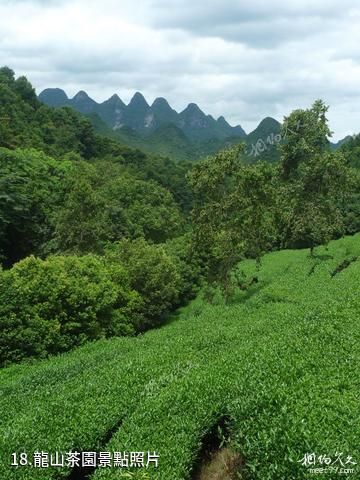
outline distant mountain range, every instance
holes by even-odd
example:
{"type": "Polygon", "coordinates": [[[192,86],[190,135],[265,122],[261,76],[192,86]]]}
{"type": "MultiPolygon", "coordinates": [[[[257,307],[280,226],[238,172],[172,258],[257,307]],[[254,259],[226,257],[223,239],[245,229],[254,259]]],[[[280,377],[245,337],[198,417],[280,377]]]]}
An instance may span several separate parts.
{"type": "MultiPolygon", "coordinates": [[[[57,88],[49,88],[40,93],[39,98],[42,102],[50,106],[57,107],[69,106],[88,117],[97,131],[102,134],[114,138],[123,143],[150,153],[160,154],[179,160],[194,160],[204,156],[212,154],[226,147],[243,141],[247,143],[246,160],[252,162],[260,159],[271,161],[277,160],[279,156],[277,147],[281,139],[280,133],[281,125],[277,120],[268,117],[261,121],[257,128],[248,135],[240,125],[233,127],[221,116],[217,119],[204,113],[195,103],[191,103],[180,113],[176,112],[169,104],[165,98],[159,97],[150,106],[141,92],[136,92],[127,106],[116,93],[103,103],[97,103],[84,91],[79,91],[73,98],[69,98],[63,89],[57,88]]],[[[336,144],[332,144],[333,149],[339,147],[344,141],[340,141],[336,144]]]]}
{"type": "Polygon", "coordinates": [[[137,91],[127,106],[116,94],[102,103],[98,103],[91,99],[86,92],[80,91],[71,100],[62,89],[52,88],[43,91],[39,96],[40,100],[50,106],[58,107],[67,105],[84,114],[96,113],[112,130],[117,130],[127,126],[142,136],[149,136],[160,127],[171,124],[181,129],[189,139],[195,141],[215,138],[224,139],[230,137],[245,137],[245,133],[240,125],[233,127],[222,116],[215,120],[211,115],[207,115],[194,103],[190,103],[181,113],[177,113],[169,104],[165,98],[156,98],[151,107],[141,93],[137,91]]]}
{"type": "Polygon", "coordinates": [[[249,144],[248,153],[249,161],[254,161],[261,157],[268,157],[273,160],[276,156],[276,145],[267,144],[263,152],[254,151],[252,144],[257,142],[261,138],[270,134],[277,135],[280,131],[280,123],[269,117],[263,120],[255,130],[248,135],[240,125],[232,127],[222,115],[217,119],[204,113],[195,103],[191,103],[180,113],[176,112],[169,104],[165,98],[159,97],[150,106],[141,93],[137,91],[127,106],[116,93],[110,98],[102,103],[97,103],[84,91],[78,92],[73,98],[69,98],[63,89],[57,88],[49,88],[40,93],[39,98],[42,102],[50,106],[57,107],[69,106],[88,117],[97,131],[102,134],[118,140],[125,144],[151,153],[155,153],[181,160],[194,160],[204,156],[212,154],[227,146],[245,141],[249,144]]]}

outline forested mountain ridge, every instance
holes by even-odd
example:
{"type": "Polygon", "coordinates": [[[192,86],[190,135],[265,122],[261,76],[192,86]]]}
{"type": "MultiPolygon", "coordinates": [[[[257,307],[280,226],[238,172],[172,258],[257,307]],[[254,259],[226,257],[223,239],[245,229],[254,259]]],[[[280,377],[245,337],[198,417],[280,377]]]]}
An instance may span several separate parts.
{"type": "Polygon", "coordinates": [[[281,125],[278,121],[270,117],[263,119],[253,132],[247,134],[240,125],[233,127],[221,115],[216,121],[211,115],[207,115],[194,103],[190,103],[183,112],[178,113],[171,107],[165,98],[159,97],[150,106],[142,94],[137,91],[127,106],[116,94],[102,103],[97,103],[84,91],[79,91],[73,98],[69,98],[61,88],[49,88],[40,93],[38,98],[47,105],[55,107],[68,106],[88,117],[97,132],[134,148],[138,148],[146,152],[167,156],[175,160],[184,160],[193,161],[218,152],[224,148],[237,144],[241,141],[245,141],[248,147],[244,156],[245,161],[251,163],[260,159],[270,161],[275,161],[279,159],[277,147],[280,142],[278,138],[281,125]]]}
{"type": "Polygon", "coordinates": [[[221,139],[235,136],[241,138],[245,137],[245,133],[240,125],[233,127],[222,116],[215,120],[211,115],[207,115],[194,103],[190,103],[182,112],[178,113],[171,107],[165,98],[159,97],[150,106],[140,91],[135,93],[127,106],[116,94],[102,103],[96,103],[85,91],[79,91],[71,100],[61,88],[49,88],[40,93],[39,98],[42,102],[50,106],[71,106],[76,110],[83,114],[96,113],[112,129],[117,130],[123,127],[131,128],[141,135],[146,136],[151,134],[160,127],[169,124],[173,124],[182,130],[190,140],[207,140],[215,137],[221,139]]]}
{"type": "MultiPolygon", "coordinates": [[[[218,152],[224,148],[237,144],[242,140],[248,145],[243,159],[249,164],[259,160],[274,162],[279,160],[279,153],[278,146],[284,140],[280,133],[282,123],[271,117],[264,118],[254,130],[247,134],[240,125],[232,128],[222,115],[216,120],[210,115],[206,115],[195,103],[191,103],[180,113],[176,112],[163,97],[156,98],[151,106],[140,92],[136,92],[128,105],[123,102],[117,94],[102,103],[97,103],[84,91],[79,91],[73,98],[69,98],[63,89],[57,88],[48,88],[41,92],[39,96],[40,101],[50,106],[57,107],[68,106],[88,117],[97,132],[131,147],[140,149],[145,152],[159,154],[178,160],[193,161],[218,152]]],[[[329,145],[334,149],[339,148],[349,137],[329,145]]]]}

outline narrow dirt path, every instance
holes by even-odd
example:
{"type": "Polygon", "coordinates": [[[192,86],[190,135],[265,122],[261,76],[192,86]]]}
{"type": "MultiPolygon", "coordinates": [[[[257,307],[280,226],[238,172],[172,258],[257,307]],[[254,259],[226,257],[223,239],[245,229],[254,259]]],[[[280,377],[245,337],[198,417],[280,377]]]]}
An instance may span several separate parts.
{"type": "Polygon", "coordinates": [[[210,457],[205,459],[198,469],[193,477],[193,480],[237,480],[243,478],[240,473],[244,463],[240,455],[227,447],[221,449],[211,453],[210,457]]]}

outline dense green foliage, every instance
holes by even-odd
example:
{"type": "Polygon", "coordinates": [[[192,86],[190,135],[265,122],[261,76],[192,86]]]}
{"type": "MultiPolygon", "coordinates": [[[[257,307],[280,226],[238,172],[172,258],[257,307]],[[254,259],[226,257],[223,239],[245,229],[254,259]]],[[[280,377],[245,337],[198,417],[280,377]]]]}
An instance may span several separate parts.
{"type": "Polygon", "coordinates": [[[182,287],[182,271],[176,267],[177,258],[175,253],[172,258],[160,247],[151,245],[140,239],[134,242],[126,240],[110,246],[105,257],[88,256],[60,256],[48,257],[45,261],[32,257],[28,257],[0,275],[1,292],[0,297],[0,326],[2,333],[0,356],[1,364],[29,357],[40,357],[67,350],[88,340],[115,335],[128,335],[160,323],[164,314],[182,299],[187,298],[193,292],[188,286],[182,287]]]}
{"type": "Polygon", "coordinates": [[[240,160],[244,147],[226,150],[201,162],[192,170],[190,178],[194,193],[194,205],[193,216],[194,232],[193,236],[196,250],[205,256],[210,280],[218,280],[223,284],[226,294],[229,294],[231,270],[245,256],[259,257],[264,251],[271,249],[273,229],[272,212],[275,202],[275,192],[273,182],[274,170],[266,164],[246,165],[240,160]]]}
{"type": "Polygon", "coordinates": [[[134,334],[163,321],[167,312],[193,296],[201,273],[195,262],[185,266],[189,243],[183,235],[189,227],[188,214],[192,204],[192,195],[186,179],[189,164],[151,156],[95,134],[88,120],[68,108],[52,109],[39,102],[32,87],[24,78],[16,79],[11,69],[3,68],[0,72],[0,113],[12,112],[8,119],[2,118],[0,134],[0,261],[7,270],[0,272],[1,292],[0,320],[2,336],[0,359],[2,364],[27,358],[36,358],[68,350],[86,341],[113,335],[134,334]]]}
{"type": "Polygon", "coordinates": [[[200,254],[193,247],[191,236],[191,232],[184,235],[168,240],[164,246],[165,251],[169,255],[176,266],[177,271],[179,275],[179,285],[178,283],[179,298],[188,300],[192,298],[196,293],[202,280],[204,267],[200,254]]]}
{"type": "Polygon", "coordinates": [[[353,189],[346,203],[342,207],[346,219],[345,221],[346,233],[351,234],[360,231],[360,134],[347,139],[342,145],[340,150],[343,154],[346,160],[348,165],[352,170],[351,174],[353,183],[353,189]]]}
{"type": "Polygon", "coordinates": [[[70,251],[78,253],[92,251],[101,252],[105,243],[111,241],[116,241],[124,237],[129,238],[137,238],[142,237],[154,243],[160,243],[179,234],[184,226],[184,220],[180,208],[169,191],[154,180],[145,180],[130,171],[123,166],[110,161],[98,161],[92,164],[78,162],[75,181],[72,182],[57,215],[54,239],[50,242],[57,251],[70,251]]]}
{"type": "Polygon", "coordinates": [[[281,146],[280,183],[281,226],[283,245],[294,247],[310,247],[312,251],[316,245],[325,244],[331,239],[344,233],[345,222],[344,213],[341,207],[346,201],[351,189],[351,170],[347,167],[345,157],[341,152],[329,150],[329,140],[330,132],[326,115],[328,107],[318,99],[310,109],[294,111],[289,117],[285,118],[283,128],[287,133],[286,142],[281,146]]]}
{"type": "Polygon", "coordinates": [[[108,265],[100,258],[90,255],[83,257],[64,256],[50,257],[44,261],[32,257],[28,257],[0,275],[0,328],[2,333],[0,343],[0,360],[1,364],[28,358],[42,357],[68,350],[87,341],[107,336],[133,333],[139,321],[142,304],[142,297],[130,288],[128,274],[121,265],[108,265]]]}
{"type": "Polygon", "coordinates": [[[72,164],[66,160],[59,162],[34,149],[12,151],[4,148],[0,148],[0,169],[1,173],[0,184],[0,255],[6,263],[11,263],[32,253],[38,252],[43,244],[49,236],[51,231],[52,218],[57,206],[62,200],[65,190],[66,178],[74,172],[72,164]]]}
{"type": "Polygon", "coordinates": [[[183,257],[186,253],[187,243],[179,239],[164,246],[150,244],[142,238],[133,241],[126,239],[109,245],[104,256],[89,254],[85,256],[50,256],[45,261],[31,256],[14,265],[11,269],[0,272],[0,329],[2,333],[0,343],[0,365],[29,358],[37,358],[66,351],[87,341],[117,335],[131,335],[161,323],[170,310],[194,295],[200,273],[197,261],[187,264],[183,257]]]}
{"type": "Polygon", "coordinates": [[[31,147],[44,152],[52,157],[61,158],[68,154],[76,153],[85,159],[106,157],[123,164],[148,178],[154,178],[173,193],[178,201],[181,196],[182,202],[186,203],[186,199],[182,198],[188,194],[184,176],[190,165],[185,163],[179,166],[169,159],[163,159],[158,156],[150,156],[116,141],[96,134],[89,120],[69,107],[57,108],[50,108],[39,101],[30,83],[23,77],[16,79],[13,70],[3,66],[0,70],[0,147],[5,147],[10,149],[31,147]]]}
{"type": "MultiPolygon", "coordinates": [[[[31,480],[68,478],[69,469],[52,468],[10,467],[12,452],[27,452],[30,459],[34,451],[155,451],[160,455],[158,468],[149,468],[150,478],[154,480],[188,480],[205,434],[225,415],[231,420],[231,444],[245,460],[246,477],[250,480],[299,480],[314,477],[301,462],[306,453],[325,454],[335,460],[337,451],[343,453],[343,462],[349,454],[358,463],[359,414],[358,389],[360,365],[359,302],[360,262],[354,261],[342,271],[344,261],[360,256],[360,239],[358,235],[330,243],[327,249],[319,247],[311,258],[307,250],[277,252],[264,256],[260,270],[252,259],[241,263],[237,269],[244,279],[257,275],[258,283],[238,292],[232,304],[208,304],[199,298],[181,312],[176,321],[136,338],[120,338],[95,342],[82,347],[73,352],[32,366],[20,365],[3,369],[0,373],[1,405],[0,434],[1,476],[3,480],[31,480]],[[111,430],[113,434],[111,439],[104,440],[111,430]]],[[[93,480],[120,478],[121,468],[97,468],[93,480]]],[[[140,469],[134,469],[134,478],[140,478],[140,469]]],[[[325,479],[329,476],[318,474],[318,478],[325,479]]]]}
{"type": "Polygon", "coordinates": [[[347,139],[341,146],[341,150],[345,155],[347,159],[350,166],[360,169],[360,134],[354,136],[347,139]]]}
{"type": "MultiPolygon", "coordinates": [[[[356,140],[346,147],[350,153],[347,165],[343,152],[329,151],[326,107],[320,100],[307,110],[297,110],[285,119],[282,132],[281,160],[278,166],[256,162],[244,162],[244,146],[231,147],[196,164],[186,181],[191,164],[148,155],[96,134],[87,120],[67,108],[52,109],[39,102],[32,87],[25,78],[16,79],[11,69],[3,68],[0,72],[0,99],[3,114],[11,110],[11,121],[2,123],[0,149],[0,253],[4,267],[16,266],[4,274],[7,296],[17,287],[10,280],[16,272],[23,272],[31,285],[42,285],[44,272],[40,267],[27,270],[20,260],[34,253],[38,265],[49,255],[79,255],[79,262],[87,254],[105,256],[98,262],[100,279],[113,261],[127,272],[114,288],[135,292],[142,298],[140,311],[127,310],[124,328],[97,329],[94,337],[88,333],[86,323],[72,343],[67,339],[46,340],[38,345],[9,346],[1,361],[40,356],[65,350],[87,339],[114,334],[137,332],[162,322],[169,310],[194,295],[202,275],[206,273],[209,280],[221,283],[228,298],[234,285],[232,271],[237,262],[247,257],[258,258],[265,252],[280,246],[313,247],[343,233],[357,231],[358,215],[357,177],[351,169],[356,163],[356,140]],[[351,190],[348,202],[343,194],[351,190]]],[[[30,296],[21,305],[9,303],[1,314],[4,326],[13,308],[20,336],[28,312],[42,310],[38,326],[34,316],[33,322],[35,330],[44,322],[55,322],[52,308],[58,308],[54,295],[49,297],[56,303],[45,311],[38,296],[30,296]]],[[[259,128],[257,134],[280,129],[280,124],[267,118],[259,128]]],[[[146,107],[142,98],[138,95],[131,107],[138,110],[146,107]]],[[[197,116],[201,114],[193,105],[186,115],[197,116]]],[[[88,96],[82,94],[77,100],[89,102],[88,96]]],[[[44,261],[54,264],[55,257],[44,261]]],[[[108,309],[116,310],[116,301],[108,309]]],[[[72,297],[70,289],[64,298],[72,297]]],[[[60,287],[54,279],[54,289],[60,287]]]]}
{"type": "MultiPolygon", "coordinates": [[[[0,98],[3,111],[11,110],[14,116],[8,128],[3,125],[0,155],[0,253],[4,267],[15,267],[3,275],[6,287],[3,294],[11,296],[17,285],[10,279],[25,276],[30,285],[43,285],[44,270],[39,265],[56,264],[60,272],[62,267],[54,257],[42,262],[48,255],[70,255],[81,262],[84,255],[98,255],[99,278],[114,264],[124,269],[124,276],[113,284],[125,292],[134,292],[142,299],[136,310],[128,308],[119,327],[115,326],[111,311],[117,311],[116,300],[108,305],[111,328],[98,327],[92,337],[84,320],[84,328],[72,333],[76,337],[72,342],[59,330],[59,338],[38,340],[42,325],[57,325],[53,312],[59,308],[55,295],[49,295],[49,310],[44,310],[38,292],[24,298],[23,303],[9,303],[0,315],[4,329],[14,328],[14,340],[2,354],[2,362],[60,352],[90,339],[113,334],[134,333],[161,323],[170,310],[193,296],[204,273],[210,281],[220,283],[228,299],[238,280],[234,282],[233,267],[246,256],[259,259],[264,252],[282,246],[313,247],[345,232],[355,233],[359,224],[356,166],[356,140],[342,149],[351,152],[347,163],[343,152],[330,151],[325,105],[319,100],[309,110],[297,110],[285,119],[282,132],[281,161],[277,167],[269,163],[244,162],[244,146],[232,147],[202,161],[190,169],[190,164],[148,155],[95,134],[87,120],[66,108],[52,109],[41,104],[25,78],[15,79],[12,70],[5,68],[0,70],[1,84],[0,98]],[[15,263],[32,254],[40,258],[32,259],[39,267],[26,270],[26,262],[15,263]],[[22,328],[34,313],[28,339],[23,341],[22,328]],[[9,315],[14,316],[14,323],[8,322],[9,315]],[[349,190],[351,195],[346,199],[344,194],[349,190]],[[13,148],[19,145],[32,148],[13,148]],[[190,170],[189,183],[185,178],[190,170]]],[[[277,122],[266,119],[257,134],[281,128],[277,122]]],[[[63,297],[69,302],[71,287],[63,297]]],[[[53,279],[55,290],[63,287],[53,279]]],[[[74,278],[74,291],[78,288],[74,278]]]]}
{"type": "Polygon", "coordinates": [[[1,185],[0,208],[0,252],[6,265],[11,264],[31,253],[42,254],[54,251],[99,252],[106,241],[116,241],[123,237],[134,238],[142,236],[148,240],[158,243],[180,234],[185,225],[182,213],[190,211],[192,199],[185,177],[189,164],[176,164],[170,160],[157,157],[150,157],[141,152],[96,135],[88,121],[68,108],[52,109],[39,102],[31,85],[23,78],[15,79],[13,71],[4,67],[0,71],[0,114],[2,118],[0,136],[0,153],[1,185]],[[12,117],[5,117],[7,111],[12,117]]]}
{"type": "Polygon", "coordinates": [[[155,180],[142,179],[133,167],[131,171],[122,165],[98,161],[92,165],[76,157],[57,161],[36,150],[14,150],[0,149],[0,167],[2,172],[0,206],[0,251],[6,264],[10,264],[32,253],[40,254],[50,252],[100,252],[107,241],[116,241],[123,237],[132,238],[143,237],[150,241],[158,243],[178,235],[184,227],[184,220],[179,206],[169,191],[155,180]]]}
{"type": "Polygon", "coordinates": [[[2,67],[0,71],[0,145],[8,148],[25,147],[33,147],[53,156],[58,157],[72,151],[81,154],[87,159],[102,152],[102,142],[95,134],[91,126],[90,122],[70,108],[56,109],[49,108],[38,101],[35,91],[25,77],[14,78],[14,72],[6,67],[2,67]]]}
{"type": "Polygon", "coordinates": [[[158,246],[150,245],[142,239],[135,241],[124,240],[118,243],[112,244],[107,251],[106,255],[110,262],[123,264],[129,274],[130,283],[131,287],[141,294],[143,301],[142,315],[144,320],[140,326],[140,329],[155,325],[161,322],[162,316],[172,305],[177,303],[178,299],[180,278],[175,265],[170,256],[168,256],[162,246],[158,246]]]}

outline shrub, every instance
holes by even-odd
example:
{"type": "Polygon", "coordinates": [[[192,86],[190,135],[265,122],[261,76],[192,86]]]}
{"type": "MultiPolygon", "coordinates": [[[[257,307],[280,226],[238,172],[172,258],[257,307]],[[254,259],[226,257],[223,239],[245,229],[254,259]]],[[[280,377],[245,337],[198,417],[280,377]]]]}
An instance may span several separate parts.
{"type": "Polygon", "coordinates": [[[0,273],[0,328],[2,332],[0,343],[0,363],[3,364],[29,357],[40,357],[68,350],[87,341],[107,336],[134,333],[134,326],[138,321],[137,312],[140,308],[141,300],[138,294],[130,289],[128,276],[125,270],[120,266],[107,267],[102,259],[92,254],[83,257],[65,256],[56,256],[43,260],[31,256],[19,262],[10,270],[0,273]]]}
{"type": "Polygon", "coordinates": [[[175,265],[171,258],[165,252],[164,248],[158,245],[149,244],[143,239],[138,239],[134,241],[125,239],[108,247],[106,254],[107,259],[110,263],[123,265],[129,274],[130,287],[141,295],[143,303],[141,323],[137,327],[142,330],[160,323],[165,313],[178,301],[180,284],[180,278],[175,265]]]}

